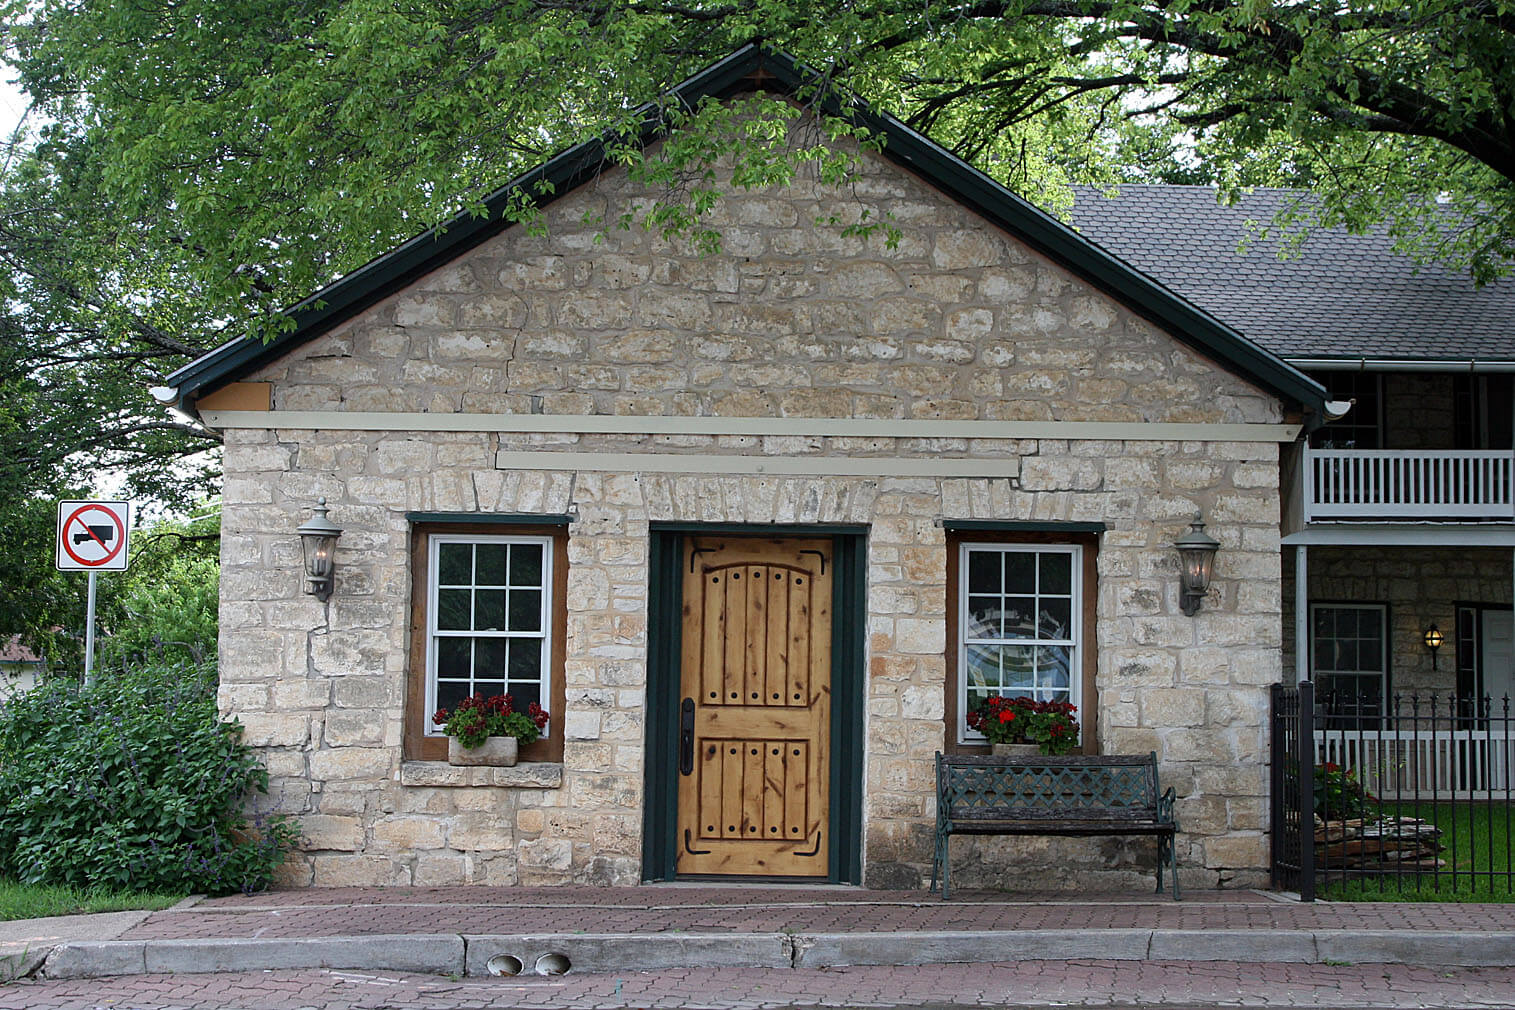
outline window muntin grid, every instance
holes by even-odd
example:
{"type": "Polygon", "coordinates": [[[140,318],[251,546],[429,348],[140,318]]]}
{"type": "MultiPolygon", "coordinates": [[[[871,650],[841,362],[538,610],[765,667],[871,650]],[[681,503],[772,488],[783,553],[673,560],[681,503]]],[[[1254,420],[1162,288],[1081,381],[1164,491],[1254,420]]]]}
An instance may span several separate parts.
{"type": "Polygon", "coordinates": [[[958,743],[983,743],[983,737],[966,726],[966,713],[993,695],[1063,701],[1081,705],[1082,546],[1078,545],[966,544],[960,545],[958,600],[958,743]]]}
{"type": "Polygon", "coordinates": [[[1377,707],[1382,701],[1388,661],[1387,636],[1387,608],[1381,604],[1313,604],[1310,609],[1311,629],[1311,669],[1318,696],[1329,698],[1332,704],[1377,707]]]}
{"type": "MultiPolygon", "coordinates": [[[[428,537],[427,660],[425,734],[440,734],[430,717],[439,708],[451,709],[463,698],[473,694],[510,694],[519,712],[535,701],[547,708],[550,695],[552,541],[550,537],[435,534],[428,537]]],[[[551,737],[551,725],[542,734],[551,737]]]]}

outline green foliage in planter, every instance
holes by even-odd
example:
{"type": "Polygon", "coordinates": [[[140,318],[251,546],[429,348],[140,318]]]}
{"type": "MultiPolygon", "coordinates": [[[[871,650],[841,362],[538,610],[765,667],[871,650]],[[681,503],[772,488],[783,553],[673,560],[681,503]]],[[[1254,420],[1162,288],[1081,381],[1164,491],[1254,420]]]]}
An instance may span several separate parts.
{"type": "Polygon", "coordinates": [[[57,678],[0,705],[0,874],[28,883],[218,894],[263,889],[299,834],[294,825],[280,817],[249,823],[242,804],[250,790],[266,791],[267,777],[251,748],[240,742],[240,726],[217,722],[214,667],[158,665],[102,671],[93,687],[84,690],[67,678],[57,678]]]}
{"type": "Polygon", "coordinates": [[[491,736],[512,736],[523,746],[536,741],[549,719],[549,714],[533,701],[525,714],[513,710],[513,697],[507,694],[486,697],[479,693],[462,699],[450,713],[443,708],[433,715],[433,722],[440,727],[445,735],[456,737],[462,746],[469,749],[478,748],[491,736]]]}

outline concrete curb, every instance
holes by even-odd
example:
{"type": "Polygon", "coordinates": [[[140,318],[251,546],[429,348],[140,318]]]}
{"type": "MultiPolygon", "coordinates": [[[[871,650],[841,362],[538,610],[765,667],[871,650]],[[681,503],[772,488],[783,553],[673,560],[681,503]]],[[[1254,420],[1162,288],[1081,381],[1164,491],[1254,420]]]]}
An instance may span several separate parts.
{"type": "Polygon", "coordinates": [[[798,949],[795,967],[819,967],[1001,961],[1102,959],[1107,960],[1147,960],[1151,929],[1111,929],[1107,930],[929,931],[909,932],[796,935],[794,942],[798,949]]]}
{"type": "Polygon", "coordinates": [[[67,942],[86,942],[100,938],[112,940],[141,923],[153,913],[145,909],[117,912],[45,917],[0,922],[0,982],[28,976],[35,972],[55,948],[67,942]]]}
{"type": "Polygon", "coordinates": [[[342,969],[396,971],[429,974],[463,974],[465,943],[460,935],[371,935],[367,936],[258,939],[204,939],[76,942],[59,945],[46,959],[41,974],[53,979],[73,979],[135,974],[242,972],[278,969],[338,968],[342,969]]]}
{"type": "Polygon", "coordinates": [[[48,947],[22,949],[18,951],[0,954],[0,984],[27,977],[37,971],[51,951],[48,947]]]}
{"type": "Polygon", "coordinates": [[[541,958],[554,953],[567,958],[573,971],[651,970],[687,967],[790,967],[793,963],[783,934],[764,933],[712,934],[654,933],[646,934],[611,934],[465,935],[467,976],[489,976],[489,959],[501,954],[519,959],[523,973],[534,973],[541,958]]]}
{"type": "Polygon", "coordinates": [[[1437,931],[1177,930],[1113,929],[1105,930],[936,931],[806,934],[796,933],[500,934],[382,935],[269,939],[218,939],[69,941],[52,949],[41,968],[45,978],[72,979],[151,973],[202,973],[324,968],[479,976],[503,973],[590,973],[696,967],[826,967],[998,962],[1037,960],[1206,961],[1319,963],[1326,962],[1504,966],[1515,963],[1515,932],[1487,933],[1437,931]]]}

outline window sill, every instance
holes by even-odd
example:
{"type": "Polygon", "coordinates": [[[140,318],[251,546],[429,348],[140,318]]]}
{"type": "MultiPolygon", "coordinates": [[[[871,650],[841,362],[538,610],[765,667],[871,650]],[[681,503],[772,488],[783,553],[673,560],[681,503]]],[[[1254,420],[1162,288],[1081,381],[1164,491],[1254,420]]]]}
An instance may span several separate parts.
{"type": "Polygon", "coordinates": [[[557,762],[523,762],[511,767],[454,766],[442,761],[404,761],[401,766],[400,781],[403,786],[442,788],[453,787],[503,787],[529,789],[556,789],[561,787],[563,778],[563,765],[557,762]]]}

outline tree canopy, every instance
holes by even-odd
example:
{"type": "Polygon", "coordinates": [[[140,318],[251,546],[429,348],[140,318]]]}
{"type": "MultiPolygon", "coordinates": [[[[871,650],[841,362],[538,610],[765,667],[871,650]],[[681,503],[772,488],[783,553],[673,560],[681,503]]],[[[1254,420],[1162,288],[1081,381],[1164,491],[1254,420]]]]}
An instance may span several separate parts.
{"type": "MultiPolygon", "coordinates": [[[[1296,212],[1307,222],[1363,227],[1386,220],[1408,252],[1452,263],[1484,282],[1509,271],[1515,246],[1515,0],[853,0],[289,0],[147,0],[131,3],[4,0],[6,59],[36,104],[35,128],[10,147],[0,180],[3,417],[27,453],[0,475],[10,496],[85,482],[87,466],[123,466],[143,494],[188,500],[206,494],[207,480],[170,464],[216,443],[211,434],[164,415],[142,392],[171,369],[231,336],[277,331],[287,306],[402,240],[472,208],[501,183],[576,141],[627,126],[633,108],[750,40],[795,54],[835,86],[894,114],[1045,207],[1066,208],[1069,182],[1169,181],[1215,185],[1222,194],[1253,185],[1301,186],[1316,197],[1296,212]]],[[[697,161],[742,148],[756,182],[780,181],[799,164],[781,129],[714,137],[731,119],[684,109],[701,142],[669,147],[697,161]]],[[[695,227],[717,191],[673,185],[651,223],[666,230],[695,227]]],[[[763,115],[796,114],[772,102],[763,115]]]]}

